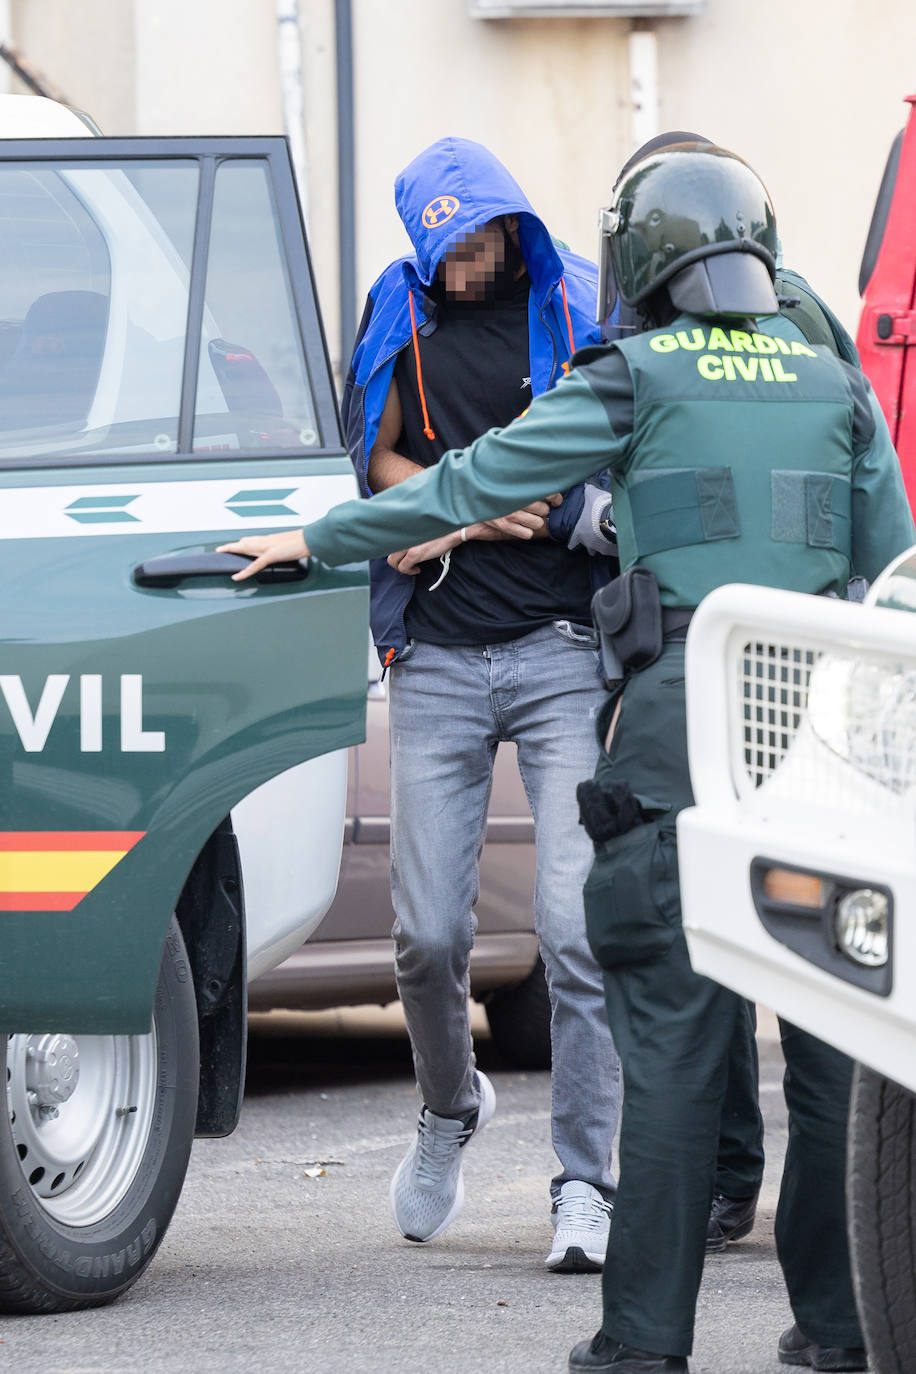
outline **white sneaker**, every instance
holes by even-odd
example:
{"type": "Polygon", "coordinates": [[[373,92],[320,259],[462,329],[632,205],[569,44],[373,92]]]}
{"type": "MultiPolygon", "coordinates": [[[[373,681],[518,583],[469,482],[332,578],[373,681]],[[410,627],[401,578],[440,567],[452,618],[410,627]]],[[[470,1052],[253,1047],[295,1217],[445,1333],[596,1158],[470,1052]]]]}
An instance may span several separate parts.
{"type": "Polygon", "coordinates": [[[605,1260],[613,1205],[594,1187],[582,1181],[572,1180],[562,1185],[553,1205],[552,1218],[555,1232],[552,1250],[546,1261],[546,1266],[556,1272],[601,1272],[605,1260]]]}
{"type": "Polygon", "coordinates": [[[440,1117],[424,1106],[419,1116],[417,1134],[393,1177],[390,1189],[391,1211],[400,1233],[409,1240],[423,1242],[438,1236],[460,1212],[464,1198],[461,1151],[472,1136],[478,1134],[492,1117],[495,1109],[495,1092],[488,1078],[478,1069],[475,1076],[480,1095],[480,1104],[476,1118],[469,1124],[462,1120],[440,1117]]]}

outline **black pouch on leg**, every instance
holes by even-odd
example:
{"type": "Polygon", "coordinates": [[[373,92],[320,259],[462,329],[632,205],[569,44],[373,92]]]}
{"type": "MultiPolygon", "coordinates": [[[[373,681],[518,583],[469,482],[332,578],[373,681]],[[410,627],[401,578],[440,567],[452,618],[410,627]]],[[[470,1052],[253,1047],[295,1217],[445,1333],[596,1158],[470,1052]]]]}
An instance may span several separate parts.
{"type": "Polygon", "coordinates": [[[595,861],[583,889],[587,937],[596,961],[607,970],[665,956],[672,946],[680,928],[680,913],[675,824],[669,814],[655,812],[649,819],[596,845],[595,861]]]}
{"type": "Polygon", "coordinates": [[[606,682],[618,681],[624,676],[648,667],[658,659],[663,649],[662,609],[657,581],[652,571],[638,567],[632,567],[597,592],[591,602],[592,616],[600,639],[603,670],[606,682]]]}

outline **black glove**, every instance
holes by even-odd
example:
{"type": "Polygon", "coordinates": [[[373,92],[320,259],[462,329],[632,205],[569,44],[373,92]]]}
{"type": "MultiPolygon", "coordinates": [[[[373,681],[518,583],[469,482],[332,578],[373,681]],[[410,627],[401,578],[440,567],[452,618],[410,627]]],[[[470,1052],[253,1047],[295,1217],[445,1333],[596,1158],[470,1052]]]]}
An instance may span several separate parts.
{"type": "Polygon", "coordinates": [[[643,816],[641,808],[628,783],[620,781],[603,786],[592,778],[577,785],[577,798],[580,810],[580,822],[593,842],[599,843],[626,833],[642,822],[643,816]]]}

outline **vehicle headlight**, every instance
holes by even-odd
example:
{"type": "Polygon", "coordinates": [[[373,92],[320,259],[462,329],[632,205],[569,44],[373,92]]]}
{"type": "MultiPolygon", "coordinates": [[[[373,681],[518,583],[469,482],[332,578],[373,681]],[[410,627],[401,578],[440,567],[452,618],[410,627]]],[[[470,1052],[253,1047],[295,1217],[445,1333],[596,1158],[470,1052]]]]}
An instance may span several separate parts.
{"type": "Polygon", "coordinates": [[[887,963],[889,955],[889,901],[884,893],[867,887],[849,892],[839,900],[834,920],[835,933],[839,949],[856,963],[869,967],[880,967],[887,963]]]}
{"type": "Polygon", "coordinates": [[[808,700],[808,716],[814,734],[830,749],[865,774],[899,795],[916,786],[916,664],[825,655],[812,672],[808,700]]]}

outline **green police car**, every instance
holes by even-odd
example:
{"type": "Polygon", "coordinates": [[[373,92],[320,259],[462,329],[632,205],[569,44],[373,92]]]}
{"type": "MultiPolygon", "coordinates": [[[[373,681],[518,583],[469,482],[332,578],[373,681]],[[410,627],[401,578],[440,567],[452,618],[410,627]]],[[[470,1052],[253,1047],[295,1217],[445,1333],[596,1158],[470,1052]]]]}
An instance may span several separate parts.
{"type": "Polygon", "coordinates": [[[93,138],[73,116],[42,103],[45,138],[11,138],[6,108],[0,114],[0,389],[0,1057],[6,1062],[7,1112],[0,1111],[0,1311],[50,1312],[109,1302],[149,1264],[177,1204],[193,1136],[227,1134],[237,1122],[244,1070],[246,979],[279,963],[319,923],[335,892],[346,799],[346,748],[363,738],[366,695],[367,593],[363,566],[331,571],[314,561],[279,567],[257,581],[234,584],[226,574],[244,563],[214,550],[240,534],[302,525],[356,492],[341,433],[286,141],[278,138],[93,138]]]}

